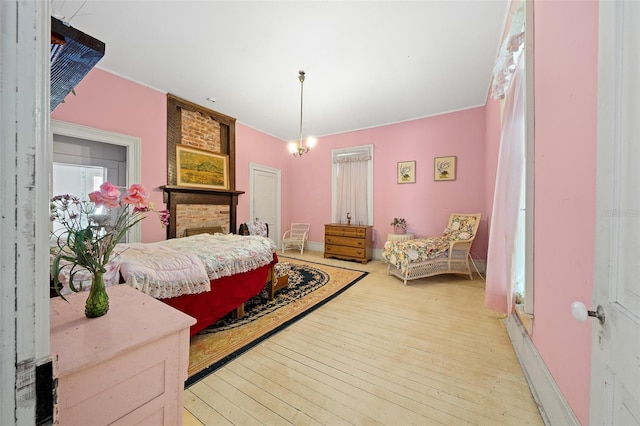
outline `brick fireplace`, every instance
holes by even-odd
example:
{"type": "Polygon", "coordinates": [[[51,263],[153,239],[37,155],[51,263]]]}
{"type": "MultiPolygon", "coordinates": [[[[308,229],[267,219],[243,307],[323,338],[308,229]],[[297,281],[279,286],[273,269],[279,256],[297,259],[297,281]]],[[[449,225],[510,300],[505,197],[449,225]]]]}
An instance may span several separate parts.
{"type": "Polygon", "coordinates": [[[167,238],[183,237],[187,228],[221,226],[225,232],[236,233],[236,215],[238,196],[245,192],[235,190],[235,119],[168,94],[167,99],[167,126],[168,130],[167,145],[167,185],[163,187],[164,199],[170,212],[170,222],[167,228],[167,238]],[[176,148],[181,145],[209,152],[228,156],[228,188],[219,188],[211,189],[181,185],[177,185],[177,173],[176,148]]]}

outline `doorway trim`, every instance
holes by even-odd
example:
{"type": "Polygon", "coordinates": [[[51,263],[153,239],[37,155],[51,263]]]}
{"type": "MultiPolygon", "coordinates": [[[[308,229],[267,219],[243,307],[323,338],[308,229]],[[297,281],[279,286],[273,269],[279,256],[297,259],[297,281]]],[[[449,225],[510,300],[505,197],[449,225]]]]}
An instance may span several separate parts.
{"type": "MultiPolygon", "coordinates": [[[[127,185],[136,182],[140,182],[141,172],[141,142],[140,138],[123,134],[55,120],[51,120],[50,126],[53,139],[53,134],[115,145],[124,146],[127,151],[127,185]]],[[[141,242],[141,224],[139,223],[131,228],[128,233],[128,242],[141,242]]],[[[51,175],[49,181],[52,182],[51,175]]],[[[49,191],[51,195],[51,186],[49,191]]]]}

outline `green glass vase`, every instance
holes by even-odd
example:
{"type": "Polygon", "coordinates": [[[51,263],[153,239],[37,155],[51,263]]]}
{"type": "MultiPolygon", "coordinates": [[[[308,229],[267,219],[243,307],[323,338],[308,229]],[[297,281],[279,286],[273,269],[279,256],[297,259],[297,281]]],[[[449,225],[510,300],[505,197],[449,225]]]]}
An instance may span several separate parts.
{"type": "Polygon", "coordinates": [[[109,308],[109,298],[105,287],[103,273],[101,272],[96,272],[92,277],[92,282],[88,297],[85,306],[85,316],[89,318],[95,318],[100,317],[106,314],[109,308]]]}

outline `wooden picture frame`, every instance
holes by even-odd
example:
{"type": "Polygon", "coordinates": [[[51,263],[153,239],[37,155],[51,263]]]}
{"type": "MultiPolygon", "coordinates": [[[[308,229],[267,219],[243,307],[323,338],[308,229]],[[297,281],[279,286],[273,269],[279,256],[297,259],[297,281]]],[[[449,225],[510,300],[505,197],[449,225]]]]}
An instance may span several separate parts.
{"type": "Polygon", "coordinates": [[[456,180],[457,168],[457,156],[448,156],[446,157],[435,157],[434,162],[434,181],[452,181],[456,180]]]}
{"type": "Polygon", "coordinates": [[[229,159],[227,155],[216,153],[195,148],[184,145],[176,144],[176,151],[177,185],[200,188],[219,189],[229,189],[229,159]]]}
{"type": "Polygon", "coordinates": [[[406,161],[402,162],[397,162],[397,184],[413,183],[417,182],[416,181],[416,161],[406,161]]]}

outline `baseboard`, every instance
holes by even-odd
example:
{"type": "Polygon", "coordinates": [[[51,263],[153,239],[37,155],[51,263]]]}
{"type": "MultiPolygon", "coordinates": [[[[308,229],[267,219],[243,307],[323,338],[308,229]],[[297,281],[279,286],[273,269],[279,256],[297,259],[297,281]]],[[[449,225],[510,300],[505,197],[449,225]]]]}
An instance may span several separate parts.
{"type": "Polygon", "coordinates": [[[307,244],[305,249],[311,251],[324,252],[324,243],[322,242],[317,242],[307,241],[307,244]]]}
{"type": "Polygon", "coordinates": [[[471,269],[474,273],[478,273],[484,276],[486,275],[486,260],[472,258],[470,261],[470,265],[471,269]]]}
{"type": "MultiPolygon", "coordinates": [[[[306,250],[313,251],[324,252],[324,242],[317,242],[307,241],[306,250]]],[[[373,248],[372,253],[372,260],[383,260],[382,253],[383,255],[383,248],[373,248]]]]}
{"type": "MultiPolygon", "coordinates": [[[[324,242],[307,241],[305,247],[305,251],[312,251],[317,252],[324,253],[324,242]]],[[[374,248],[372,251],[372,259],[377,260],[383,260],[382,254],[384,249],[378,248],[374,248]]],[[[278,247],[279,252],[282,247],[278,247]]]]}
{"type": "Polygon", "coordinates": [[[374,248],[372,254],[372,258],[375,260],[383,260],[383,249],[381,248],[374,248]]]}
{"type": "Polygon", "coordinates": [[[539,407],[542,418],[546,425],[572,425],[579,426],[580,424],[565,399],[534,345],[529,335],[516,315],[511,315],[505,321],[505,326],[534,398],[539,407]]]}
{"type": "MultiPolygon", "coordinates": [[[[485,275],[486,271],[486,260],[472,258],[472,262],[470,266],[474,274],[478,273],[483,276],[485,275]]],[[[324,252],[324,242],[317,242],[307,241],[306,250],[324,252]]],[[[373,248],[372,253],[372,260],[383,260],[383,248],[373,248]]]]}

